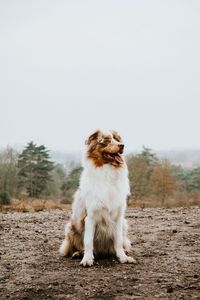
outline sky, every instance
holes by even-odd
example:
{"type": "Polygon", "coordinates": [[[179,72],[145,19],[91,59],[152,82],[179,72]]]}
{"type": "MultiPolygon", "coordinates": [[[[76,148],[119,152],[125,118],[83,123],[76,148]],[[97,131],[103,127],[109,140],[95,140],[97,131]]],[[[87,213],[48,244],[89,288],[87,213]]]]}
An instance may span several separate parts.
{"type": "Polygon", "coordinates": [[[23,146],[32,140],[38,144],[44,144],[52,150],[67,151],[79,151],[88,135],[98,128],[117,130],[123,137],[128,151],[138,150],[144,145],[156,150],[169,149],[184,149],[200,148],[199,130],[200,126],[200,1],[190,0],[139,0],[103,0],[99,1],[57,0],[0,0],[0,147],[19,145],[23,146]]]}

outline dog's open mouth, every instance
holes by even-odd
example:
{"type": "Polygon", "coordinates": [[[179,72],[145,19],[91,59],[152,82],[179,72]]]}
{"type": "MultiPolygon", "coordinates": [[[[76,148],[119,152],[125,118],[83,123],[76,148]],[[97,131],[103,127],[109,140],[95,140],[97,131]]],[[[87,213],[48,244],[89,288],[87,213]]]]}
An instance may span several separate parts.
{"type": "Polygon", "coordinates": [[[123,164],[123,159],[120,153],[110,153],[104,152],[103,155],[105,159],[113,163],[119,164],[123,164]]]}

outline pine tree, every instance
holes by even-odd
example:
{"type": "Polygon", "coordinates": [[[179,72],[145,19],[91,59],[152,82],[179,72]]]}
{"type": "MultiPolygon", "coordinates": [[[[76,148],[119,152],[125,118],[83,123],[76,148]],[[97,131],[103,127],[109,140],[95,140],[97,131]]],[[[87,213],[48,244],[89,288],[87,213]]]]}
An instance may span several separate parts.
{"type": "Polygon", "coordinates": [[[19,156],[18,163],[18,167],[19,171],[18,173],[20,180],[20,186],[26,189],[28,196],[33,197],[38,197],[44,192],[48,182],[51,180],[50,171],[54,168],[54,164],[50,160],[49,152],[44,145],[38,146],[31,141],[25,148],[19,156]]]}

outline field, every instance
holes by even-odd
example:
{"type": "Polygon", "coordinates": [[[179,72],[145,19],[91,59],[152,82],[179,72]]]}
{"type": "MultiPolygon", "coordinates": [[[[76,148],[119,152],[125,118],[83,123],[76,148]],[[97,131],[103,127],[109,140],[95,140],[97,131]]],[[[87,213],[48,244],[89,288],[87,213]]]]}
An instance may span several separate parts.
{"type": "Polygon", "coordinates": [[[98,260],[92,268],[84,268],[79,265],[80,260],[59,257],[58,250],[62,238],[65,221],[69,215],[65,210],[56,210],[36,212],[19,212],[0,214],[0,231],[1,235],[0,252],[0,299],[11,299],[15,300],[24,299],[102,299],[200,299],[200,208],[195,207],[189,208],[160,209],[156,208],[140,209],[132,208],[127,211],[127,217],[130,229],[130,237],[133,244],[133,250],[131,254],[137,259],[137,265],[121,265],[113,258],[98,260]]]}

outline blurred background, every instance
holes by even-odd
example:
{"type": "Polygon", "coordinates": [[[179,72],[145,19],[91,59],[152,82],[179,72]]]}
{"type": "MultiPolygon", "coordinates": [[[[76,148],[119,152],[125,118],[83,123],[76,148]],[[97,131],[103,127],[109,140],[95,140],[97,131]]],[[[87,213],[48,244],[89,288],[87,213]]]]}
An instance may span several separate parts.
{"type": "Polygon", "coordinates": [[[170,206],[200,204],[200,142],[199,137],[200,120],[199,116],[200,106],[200,42],[199,38],[200,22],[200,2],[180,0],[172,1],[147,0],[137,1],[56,1],[46,0],[24,1],[1,0],[0,5],[0,189],[1,204],[7,204],[18,209],[42,209],[49,200],[53,206],[71,202],[73,193],[77,187],[81,170],[80,163],[81,151],[86,137],[97,128],[115,129],[121,134],[125,141],[132,193],[130,204],[142,206],[170,206]],[[32,207],[33,199],[37,201],[36,208],[32,207]],[[23,203],[26,199],[29,203],[29,208],[23,203]]]}

